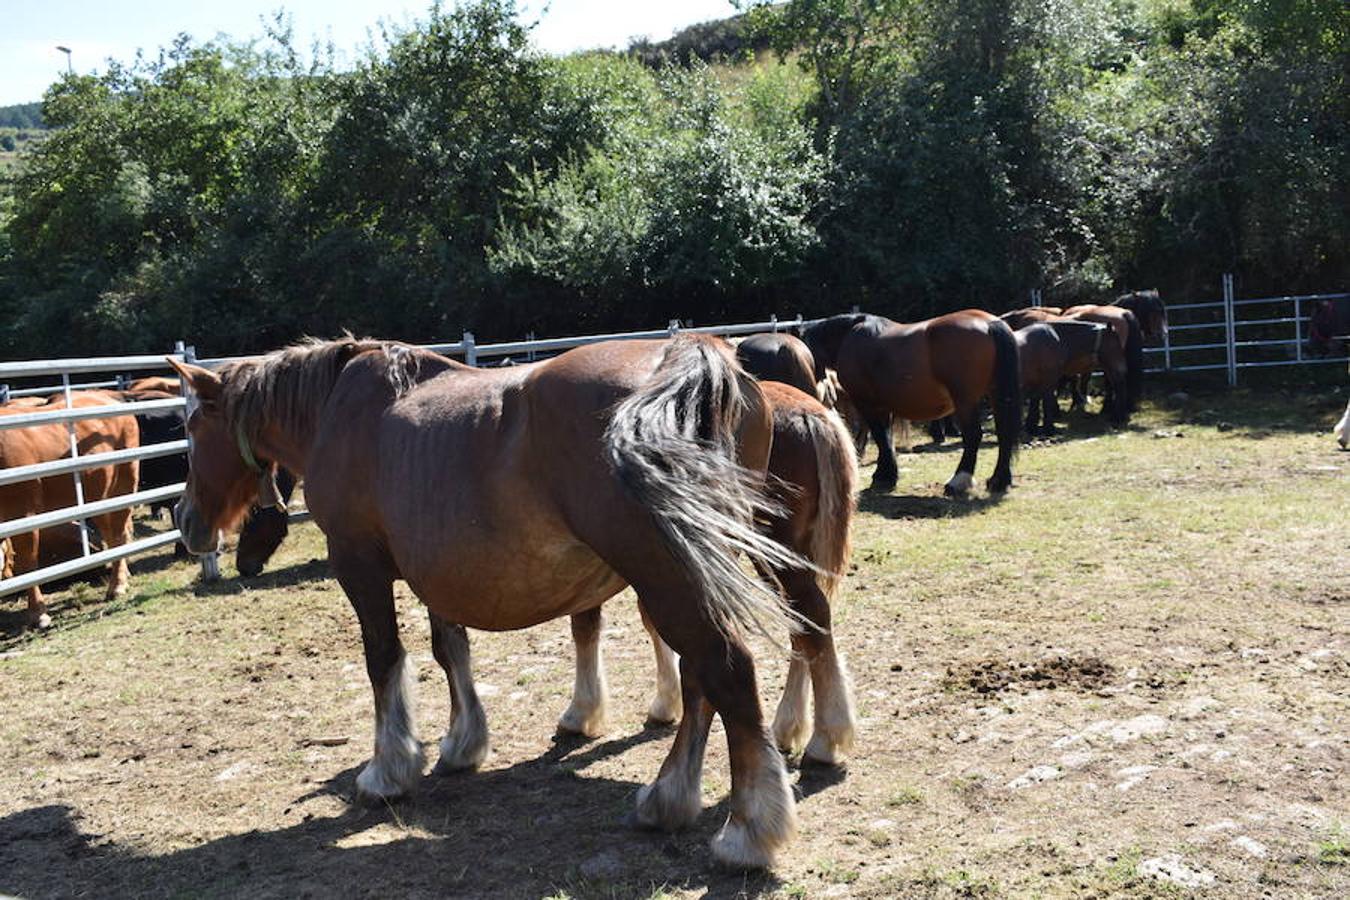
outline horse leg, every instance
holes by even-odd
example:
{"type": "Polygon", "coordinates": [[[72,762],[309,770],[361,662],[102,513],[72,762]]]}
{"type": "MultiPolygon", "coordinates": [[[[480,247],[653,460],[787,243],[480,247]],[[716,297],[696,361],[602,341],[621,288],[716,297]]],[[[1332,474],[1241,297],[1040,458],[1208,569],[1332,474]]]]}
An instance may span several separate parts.
{"type": "MultiPolygon", "coordinates": [[[[17,534],[10,539],[10,545],[13,556],[12,567],[15,575],[24,574],[39,568],[39,531],[30,532],[17,534]]],[[[44,596],[39,586],[35,585],[26,590],[27,604],[26,617],[28,626],[39,629],[45,629],[51,626],[51,618],[47,611],[44,596]]]]}
{"type": "Polygon", "coordinates": [[[1085,373],[1071,379],[1071,410],[1082,411],[1086,410],[1090,373],[1085,373]]]}
{"type": "Polygon", "coordinates": [[[415,720],[412,707],[412,669],[398,636],[391,576],[379,562],[333,553],[330,544],[330,556],[339,582],[356,612],[361,628],[366,665],[374,696],[375,716],[374,754],[357,778],[358,795],[363,799],[377,801],[395,798],[408,792],[421,774],[424,754],[414,732],[415,720]]]}
{"type": "Polygon", "coordinates": [[[433,773],[442,776],[457,771],[478,768],[486,758],[489,747],[489,734],[485,715],[472,678],[470,647],[466,630],[429,613],[433,654],[447,676],[451,706],[450,722],[440,742],[440,754],[433,773]]]}
{"type": "Polygon", "coordinates": [[[895,487],[898,480],[898,467],[891,438],[891,429],[892,415],[888,412],[874,414],[866,417],[867,424],[878,449],[878,458],[871,486],[872,490],[889,490],[895,487]]]}
{"type": "Polygon", "coordinates": [[[571,629],[576,651],[576,667],[573,696],[570,705],[560,718],[558,730],[593,738],[599,736],[604,731],[608,693],[600,646],[600,639],[603,623],[601,606],[571,616],[571,629]]]}
{"type": "Polygon", "coordinates": [[[929,422],[928,429],[931,441],[936,446],[940,446],[945,442],[946,434],[946,430],[944,420],[940,418],[929,422]]]}
{"type": "Polygon", "coordinates": [[[789,667],[788,684],[774,720],[774,734],[781,749],[796,750],[805,734],[805,680],[809,672],[814,702],[814,713],[811,737],[803,753],[804,760],[827,765],[837,764],[852,746],[855,732],[855,713],[850,682],[841,655],[837,652],[833,638],[829,603],[813,574],[808,572],[779,573],[794,610],[816,627],[792,636],[793,656],[789,667]],[[786,745],[779,722],[793,722],[792,716],[797,716],[801,726],[791,731],[794,742],[786,745]],[[799,691],[800,699],[792,694],[799,691]]]}
{"type": "Polygon", "coordinates": [[[655,591],[642,592],[648,612],[661,635],[676,638],[675,647],[680,651],[684,714],[677,737],[656,781],[639,791],[637,816],[640,823],[668,828],[687,825],[699,814],[702,761],[713,710],[722,717],[728,741],[732,785],[729,818],[712,841],[713,853],[721,862],[738,867],[762,867],[771,864],[774,852],[794,834],[797,816],[783,761],[766,730],[758,694],[753,660],[741,639],[727,637],[703,617],[692,621],[686,596],[653,597],[655,591]]]}
{"type": "Polygon", "coordinates": [[[647,716],[647,725],[667,725],[679,718],[682,710],[682,699],[678,657],[659,635],[643,605],[638,603],[641,621],[651,640],[656,663],[657,685],[656,695],[649,708],[647,716]]]}
{"type": "Polygon", "coordinates": [[[962,429],[963,452],[954,475],[944,487],[944,492],[949,496],[964,496],[969,490],[973,482],[973,476],[979,447],[982,437],[982,429],[978,413],[978,404],[973,403],[967,408],[958,410],[957,417],[962,429]]]}
{"type": "Polygon", "coordinates": [[[1040,433],[1040,413],[1041,395],[1034,395],[1028,398],[1024,424],[1025,432],[1028,438],[1038,437],[1040,433]]]}
{"type": "MultiPolygon", "coordinates": [[[[130,541],[132,526],[132,510],[126,509],[92,518],[92,522],[102,538],[105,549],[121,546],[130,541]]],[[[129,586],[129,572],[128,561],[124,558],[111,563],[105,597],[107,601],[115,600],[126,594],[129,586]]]]}
{"type": "Polygon", "coordinates": [[[1048,437],[1055,435],[1055,423],[1059,410],[1057,398],[1053,389],[1045,392],[1042,398],[1043,415],[1042,420],[1042,434],[1048,437]]]}

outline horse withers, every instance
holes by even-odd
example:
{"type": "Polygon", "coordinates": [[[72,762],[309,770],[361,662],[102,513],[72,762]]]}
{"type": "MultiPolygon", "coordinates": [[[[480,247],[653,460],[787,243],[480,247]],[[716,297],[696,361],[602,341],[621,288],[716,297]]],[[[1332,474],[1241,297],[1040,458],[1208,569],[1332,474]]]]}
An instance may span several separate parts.
{"type": "Polygon", "coordinates": [[[359,618],[376,713],[374,755],[356,780],[362,797],[379,800],[405,795],[422,775],[422,750],[413,733],[409,664],[397,628],[392,582],[403,578],[431,612],[433,653],[447,674],[453,711],[437,771],[472,765],[484,729],[481,709],[467,705],[468,644],[464,629],[511,630],[594,609],[629,583],[661,638],[680,654],[685,711],[673,746],[656,780],[639,793],[637,819],[642,824],[672,829],[691,823],[701,810],[700,771],[713,712],[724,720],[732,772],[730,814],[712,842],[715,857],[731,866],[767,866],[795,829],[795,808],[782,759],[763,720],[746,632],[785,633],[796,618],[776,594],[742,568],[741,555],[768,569],[801,564],[794,554],[756,530],[754,522],[775,510],[763,484],[772,435],[771,411],[758,384],[740,369],[726,343],[697,334],[669,340],[595,343],[531,366],[479,370],[403,344],[348,339],[314,343],[227,365],[217,373],[174,361],[201,401],[189,420],[191,473],[175,515],[190,550],[214,549],[221,530],[240,520],[255,496],[278,500],[273,478],[278,463],[305,479],[308,509],[327,538],[331,565],[359,618]]]}
{"type": "Polygon", "coordinates": [[[971,486],[981,437],[980,401],[987,397],[993,407],[999,455],[987,488],[992,492],[1006,491],[1012,484],[1011,462],[1019,444],[1022,425],[1020,371],[1016,341],[1011,329],[996,317],[981,310],[966,310],[911,324],[902,324],[868,314],[845,314],[826,319],[805,328],[803,336],[814,357],[817,374],[835,368],[843,388],[865,421],[878,447],[878,461],[872,484],[874,490],[890,490],[897,483],[898,469],[889,431],[893,417],[927,422],[955,413],[962,432],[963,452],[955,473],[944,488],[948,495],[964,495],[971,486]]]}

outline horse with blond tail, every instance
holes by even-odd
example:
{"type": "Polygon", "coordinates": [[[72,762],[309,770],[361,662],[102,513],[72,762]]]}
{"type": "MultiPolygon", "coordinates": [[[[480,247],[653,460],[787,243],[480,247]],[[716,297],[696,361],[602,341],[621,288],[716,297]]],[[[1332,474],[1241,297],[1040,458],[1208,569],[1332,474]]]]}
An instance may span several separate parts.
{"type": "Polygon", "coordinates": [[[399,638],[392,583],[403,578],[431,613],[433,654],[447,674],[453,716],[441,743],[437,773],[477,765],[486,753],[486,726],[472,688],[466,627],[509,631],[596,608],[629,583],[659,636],[681,656],[683,719],[658,778],[638,793],[637,822],[661,828],[686,827],[702,812],[701,769],[713,713],[722,716],[728,742],[732,784],[728,819],[712,841],[718,860],[739,867],[767,866],[796,829],[795,808],[782,759],[764,722],[746,633],[790,631],[798,615],[740,563],[743,556],[768,571],[804,566],[795,554],[754,526],[777,510],[764,481],[772,436],[771,409],[760,386],[739,368],[726,344],[704,336],[682,335],[670,341],[609,342],[582,347],[533,366],[479,370],[406,345],[350,339],[312,343],[212,370],[174,363],[200,401],[189,421],[191,474],[175,516],[190,551],[214,550],[221,529],[238,521],[256,496],[276,503],[275,470],[279,463],[305,479],[307,505],[327,539],[331,566],[359,619],[375,709],[374,755],[357,778],[358,793],[377,802],[408,794],[423,774],[422,750],[413,729],[410,665],[399,638]]]}

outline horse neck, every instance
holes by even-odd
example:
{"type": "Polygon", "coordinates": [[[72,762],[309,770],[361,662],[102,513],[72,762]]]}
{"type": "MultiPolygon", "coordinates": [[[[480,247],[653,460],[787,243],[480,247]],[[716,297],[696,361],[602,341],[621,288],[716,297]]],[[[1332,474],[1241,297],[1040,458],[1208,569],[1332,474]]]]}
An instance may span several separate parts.
{"type": "Polygon", "coordinates": [[[271,422],[260,434],[254,443],[254,453],[257,457],[275,462],[298,476],[303,477],[314,441],[316,428],[287,430],[278,427],[271,422]]]}

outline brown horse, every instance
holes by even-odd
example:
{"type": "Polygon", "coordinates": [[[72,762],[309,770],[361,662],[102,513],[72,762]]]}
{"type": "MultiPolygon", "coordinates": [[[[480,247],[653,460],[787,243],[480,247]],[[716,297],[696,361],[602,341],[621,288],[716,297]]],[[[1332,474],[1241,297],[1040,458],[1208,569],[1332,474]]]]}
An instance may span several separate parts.
{"type": "MultiPolygon", "coordinates": [[[[848,565],[851,525],[857,481],[857,465],[850,438],[838,417],[808,395],[789,386],[767,381],[762,387],[773,408],[773,442],[769,466],[774,495],[783,511],[766,522],[767,534],[814,565],[814,569],[802,566],[776,567],[767,575],[778,584],[796,613],[816,627],[793,635],[793,651],[785,689],[771,729],[780,749],[790,753],[801,749],[806,760],[828,765],[840,763],[854,741],[854,709],[848,677],[832,631],[830,606],[848,565]],[[814,720],[808,724],[808,679],[814,698],[814,720]]],[[[604,728],[607,691],[600,654],[601,613],[598,609],[571,617],[578,664],[572,702],[560,721],[560,729],[596,737],[604,728]]],[[[681,714],[682,702],[676,655],[663,641],[645,614],[641,617],[652,641],[656,660],[657,690],[647,716],[651,723],[669,723],[681,714]]]]}
{"type": "MultiPolygon", "coordinates": [[[[1031,324],[1016,331],[1021,365],[1023,395],[1027,400],[1025,425],[1028,436],[1054,435],[1054,423],[1059,411],[1055,393],[1061,379],[1092,371],[1098,364],[1106,326],[1096,323],[1048,317],[1046,321],[1031,324]]],[[[1109,379],[1114,379],[1123,389],[1124,367],[1122,358],[1105,364],[1109,379]]],[[[1112,359],[1108,348],[1108,360],[1112,359]]]]}
{"type": "Polygon", "coordinates": [[[189,420],[191,473],[176,516],[189,550],[208,551],[258,494],[273,497],[272,474],[278,462],[305,479],[308,508],[327,538],[331,565],[359,618],[377,717],[374,756],[357,778],[358,791],[367,798],[390,798],[409,792],[422,772],[422,751],[413,734],[408,663],[397,632],[392,584],[402,577],[431,612],[434,655],[448,676],[453,716],[441,746],[440,772],[474,764],[483,711],[471,699],[465,627],[506,631],[593,609],[630,583],[662,639],[681,654],[685,716],[657,780],[638,794],[637,820],[670,829],[690,824],[699,813],[702,757],[713,713],[722,715],[733,774],[729,818],[712,842],[716,858],[737,866],[765,866],[795,829],[795,809],[783,762],[763,721],[752,658],[742,638],[749,629],[781,634],[795,618],[782,600],[741,567],[741,554],[768,568],[799,564],[792,553],[756,531],[753,519],[773,511],[762,480],[771,445],[771,413],[758,384],[740,369],[725,342],[693,334],[666,341],[607,342],[579,348],[537,365],[479,370],[405,345],[350,339],[315,343],[227,365],[219,373],[175,363],[201,401],[189,420]]]}
{"type": "Polygon", "coordinates": [[[788,333],[766,333],[748,336],[736,345],[737,359],[745,370],[762,381],[771,381],[790,385],[809,395],[821,399],[821,394],[811,353],[802,340],[788,333]]]}
{"type": "MultiPolygon", "coordinates": [[[[1080,305],[1066,309],[1063,317],[1105,324],[1123,352],[1125,361],[1125,385],[1124,408],[1122,413],[1120,400],[1115,400],[1113,417],[1118,417],[1117,421],[1123,423],[1136,408],[1141,395],[1144,361],[1143,345],[1144,335],[1138,319],[1133,312],[1126,308],[1113,305],[1080,305]]],[[[1080,405],[1085,398],[1089,372],[1081,375],[1075,389],[1075,405],[1080,405]]],[[[1112,385],[1108,379],[1108,391],[1112,385]]]]}
{"type": "Polygon", "coordinates": [[[1149,289],[1125,294],[1116,298],[1111,304],[1128,310],[1135,316],[1145,340],[1154,340],[1164,337],[1167,332],[1167,318],[1166,307],[1156,289],[1149,289]]]}
{"type": "MultiPolygon", "coordinates": [[[[51,423],[0,431],[0,469],[60,460],[71,453],[66,423],[51,423]]],[[[0,486],[0,521],[7,521],[75,505],[76,501],[74,476],[67,474],[0,486]]],[[[81,456],[140,446],[135,418],[130,415],[74,422],[78,451],[81,456]]],[[[140,468],[136,460],[84,470],[80,476],[86,503],[135,492],[140,468]]],[[[131,509],[124,509],[89,518],[89,522],[97,529],[106,548],[121,546],[131,538],[131,509]]],[[[20,575],[38,568],[41,551],[41,531],[33,531],[12,536],[13,572],[20,575]]],[[[27,589],[27,609],[30,625],[46,629],[51,621],[39,586],[27,589]]],[[[121,402],[116,392],[81,391],[71,394],[74,408],[108,406],[121,402]]],[[[67,408],[63,395],[53,395],[41,406],[25,403],[0,406],[0,415],[12,415],[67,408]]],[[[109,600],[120,597],[127,590],[129,573],[125,559],[112,563],[106,593],[109,600]]]]}
{"type": "Polygon", "coordinates": [[[900,324],[877,316],[854,314],[835,316],[806,327],[803,336],[814,357],[817,375],[831,367],[838,372],[840,383],[866,421],[878,448],[879,457],[872,484],[873,489],[888,490],[897,482],[898,468],[889,435],[893,416],[924,422],[955,413],[961,426],[964,450],[955,474],[944,488],[949,495],[965,494],[971,486],[981,434],[980,401],[988,396],[994,411],[999,453],[994,471],[986,486],[992,492],[1004,492],[1012,483],[1011,462],[1020,441],[1021,421],[1020,372],[1015,338],[1008,325],[983,310],[964,310],[913,324],[900,324]]]}

